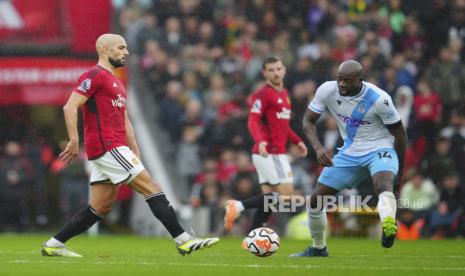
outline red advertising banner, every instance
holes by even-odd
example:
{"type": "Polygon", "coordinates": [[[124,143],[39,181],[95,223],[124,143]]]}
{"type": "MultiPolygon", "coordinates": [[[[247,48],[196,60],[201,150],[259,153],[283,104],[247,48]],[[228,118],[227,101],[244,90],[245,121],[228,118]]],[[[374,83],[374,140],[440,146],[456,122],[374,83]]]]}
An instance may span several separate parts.
{"type": "Polygon", "coordinates": [[[61,14],[60,0],[8,0],[6,1],[0,1],[0,39],[3,41],[10,41],[14,42],[27,41],[39,43],[48,43],[61,37],[65,34],[62,29],[63,21],[61,14]]]}
{"type": "Polygon", "coordinates": [[[109,32],[111,27],[112,7],[111,0],[0,0],[0,44],[4,46],[57,46],[69,49],[76,53],[94,53],[95,49],[95,41],[99,35],[109,32]]]}
{"type": "Polygon", "coordinates": [[[0,58],[0,105],[23,104],[35,105],[33,104],[62,105],[66,102],[73,88],[77,85],[77,81],[80,75],[89,68],[95,65],[96,61],[72,59],[38,58],[31,58],[0,58]]]}
{"type": "MultiPolygon", "coordinates": [[[[27,105],[64,105],[69,97],[70,93],[78,84],[77,82],[80,75],[96,64],[96,60],[69,59],[61,58],[26,57],[19,58],[0,58],[0,105],[26,104],[27,105]]],[[[128,78],[126,68],[121,68],[116,71],[116,75],[126,86],[128,78]]]]}

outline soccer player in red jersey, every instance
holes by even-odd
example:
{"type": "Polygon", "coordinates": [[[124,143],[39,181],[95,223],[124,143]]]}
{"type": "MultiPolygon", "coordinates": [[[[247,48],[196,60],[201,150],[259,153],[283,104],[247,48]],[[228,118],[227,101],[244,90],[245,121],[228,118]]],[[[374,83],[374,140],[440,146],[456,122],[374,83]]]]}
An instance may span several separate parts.
{"type": "Polygon", "coordinates": [[[265,211],[266,196],[277,199],[280,194],[285,201],[294,193],[293,184],[293,177],[287,154],[286,146],[289,141],[297,145],[301,157],[306,157],[307,149],[305,145],[295,132],[290,128],[291,108],[288,92],[284,87],[283,82],[286,70],[279,58],[271,57],[264,60],[262,71],[266,81],[265,85],[251,95],[252,103],[248,120],[248,128],[255,142],[252,152],[252,160],[257,171],[263,195],[250,198],[242,201],[228,200],[225,204],[225,230],[231,231],[234,221],[244,209],[257,209],[253,221],[251,230],[263,226],[271,215],[271,211],[265,211]]]}
{"type": "Polygon", "coordinates": [[[130,187],[144,196],[155,217],[161,221],[175,241],[178,250],[181,255],[189,254],[193,251],[210,246],[219,242],[218,238],[201,239],[192,237],[179,224],[175,212],[158,184],[145,169],[140,159],[140,153],[126,108],[126,93],[122,84],[115,76],[115,70],[126,64],[129,53],[124,38],[114,34],[104,34],[97,39],[96,46],[99,59],[97,64],[79,77],[79,86],[74,90],[64,108],[65,121],[69,137],[69,141],[64,151],[60,154],[60,158],[67,162],[72,162],[78,156],[79,148],[79,139],[77,127],[78,109],[83,105],[84,125],[84,140],[91,170],[90,174],[91,196],[90,205],[76,214],[59,232],[42,245],[42,255],[47,256],[82,257],[69,249],[64,245],[69,239],[87,230],[94,224],[102,219],[110,211],[120,184],[125,183],[130,187]]]}

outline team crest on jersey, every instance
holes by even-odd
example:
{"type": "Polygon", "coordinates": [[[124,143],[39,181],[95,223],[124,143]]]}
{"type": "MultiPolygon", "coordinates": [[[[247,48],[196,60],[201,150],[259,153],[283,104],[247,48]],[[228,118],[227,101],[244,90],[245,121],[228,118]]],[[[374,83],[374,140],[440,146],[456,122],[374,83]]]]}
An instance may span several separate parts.
{"type": "Polygon", "coordinates": [[[88,79],[83,80],[80,85],[77,89],[85,93],[87,93],[91,86],[91,79],[87,78],[88,79]]]}
{"type": "Polygon", "coordinates": [[[360,112],[361,113],[365,113],[366,109],[364,104],[362,103],[360,103],[358,108],[360,112]]]}
{"type": "Polygon", "coordinates": [[[250,112],[255,113],[261,113],[261,106],[262,108],[261,100],[259,99],[257,99],[253,102],[252,107],[250,112]]]}
{"type": "Polygon", "coordinates": [[[278,99],[277,103],[280,104],[283,102],[281,98],[278,98],[278,99]]]}

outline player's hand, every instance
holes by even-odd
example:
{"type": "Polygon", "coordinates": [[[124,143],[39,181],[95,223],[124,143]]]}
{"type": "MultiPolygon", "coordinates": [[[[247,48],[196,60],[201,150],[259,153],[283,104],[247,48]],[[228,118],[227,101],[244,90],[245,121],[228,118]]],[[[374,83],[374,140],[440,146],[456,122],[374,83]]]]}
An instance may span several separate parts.
{"type": "Polygon", "coordinates": [[[320,165],[328,167],[333,166],[333,162],[332,161],[330,151],[325,148],[321,148],[316,150],[316,154],[318,162],[320,165]]]}
{"type": "Polygon", "coordinates": [[[75,140],[70,140],[67,145],[64,151],[60,153],[59,158],[64,161],[64,162],[69,163],[76,159],[78,157],[79,151],[79,142],[75,140]]]}
{"type": "Polygon", "coordinates": [[[299,157],[303,158],[307,156],[308,152],[308,150],[306,146],[303,142],[299,142],[297,145],[297,146],[299,150],[299,157]]]}
{"type": "Polygon", "coordinates": [[[263,141],[259,143],[258,148],[259,154],[264,157],[267,157],[268,155],[267,148],[266,150],[267,144],[267,142],[265,141],[263,141]]]}

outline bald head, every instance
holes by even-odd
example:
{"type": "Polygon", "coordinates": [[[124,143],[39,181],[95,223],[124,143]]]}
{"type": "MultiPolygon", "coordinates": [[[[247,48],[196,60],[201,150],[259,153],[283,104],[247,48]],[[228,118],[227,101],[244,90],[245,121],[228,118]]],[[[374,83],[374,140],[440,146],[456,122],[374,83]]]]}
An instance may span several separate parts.
{"type": "Polygon", "coordinates": [[[337,79],[339,90],[340,95],[345,96],[353,96],[359,93],[362,87],[362,79],[363,69],[362,65],[358,62],[353,60],[347,60],[340,64],[338,68],[337,75],[337,79]]]}
{"type": "Polygon", "coordinates": [[[128,54],[127,45],[125,40],[122,36],[115,34],[103,34],[97,39],[96,44],[96,50],[99,57],[99,62],[107,62],[115,68],[123,66],[126,62],[127,57],[129,53],[128,54]]]}
{"type": "Polygon", "coordinates": [[[361,78],[363,72],[363,68],[361,64],[358,62],[354,60],[348,60],[343,62],[342,62],[338,68],[338,74],[345,75],[349,76],[348,75],[357,77],[361,78]]]}
{"type": "Polygon", "coordinates": [[[99,55],[104,52],[105,48],[113,46],[119,44],[126,44],[126,43],[123,37],[119,35],[115,34],[111,34],[107,33],[109,34],[104,34],[99,37],[96,42],[96,48],[97,52],[99,55]]]}

